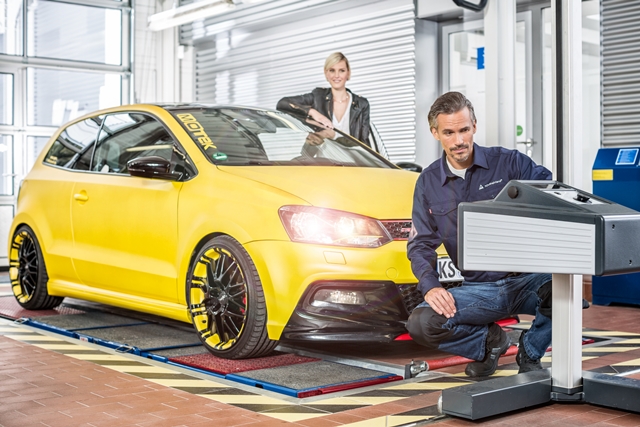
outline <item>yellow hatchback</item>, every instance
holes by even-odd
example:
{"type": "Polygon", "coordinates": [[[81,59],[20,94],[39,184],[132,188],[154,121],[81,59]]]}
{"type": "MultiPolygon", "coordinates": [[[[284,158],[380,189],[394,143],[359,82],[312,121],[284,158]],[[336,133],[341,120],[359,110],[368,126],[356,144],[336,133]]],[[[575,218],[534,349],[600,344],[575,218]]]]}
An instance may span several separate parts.
{"type": "Polygon", "coordinates": [[[256,357],[269,353],[280,339],[338,341],[390,341],[402,334],[410,310],[421,300],[406,254],[406,241],[411,228],[411,203],[417,174],[399,168],[352,138],[319,128],[282,112],[242,107],[131,105],[95,112],[61,127],[52,137],[21,186],[9,240],[10,272],[13,294],[25,309],[50,309],[69,296],[191,322],[208,351],[226,358],[256,357]]]}

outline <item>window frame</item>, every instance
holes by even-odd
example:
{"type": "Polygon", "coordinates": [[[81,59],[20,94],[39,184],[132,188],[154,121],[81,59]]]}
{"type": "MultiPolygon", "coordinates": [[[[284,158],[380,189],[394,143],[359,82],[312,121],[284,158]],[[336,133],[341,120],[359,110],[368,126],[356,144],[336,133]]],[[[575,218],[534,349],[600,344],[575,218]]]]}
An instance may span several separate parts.
{"type": "Polygon", "coordinates": [[[58,136],[48,148],[42,163],[47,166],[63,169],[72,172],[88,173],[126,177],[134,177],[128,173],[106,172],[82,169],[76,169],[75,166],[81,155],[91,149],[91,160],[90,165],[92,165],[96,154],[96,144],[99,136],[102,131],[107,116],[126,114],[133,114],[145,116],[150,118],[160,125],[160,126],[173,141],[174,154],[176,150],[183,156],[186,167],[189,171],[188,175],[178,180],[180,182],[185,182],[190,180],[198,175],[198,169],[179,139],[164,122],[164,121],[155,115],[147,112],[136,110],[120,110],[122,111],[99,112],[88,117],[83,118],[70,123],[61,128],[58,136]],[[46,160],[48,154],[57,142],[60,135],[68,128],[86,120],[94,120],[98,119],[100,125],[97,131],[94,140],[80,151],[78,156],[61,166],[49,163],[46,160]]]}

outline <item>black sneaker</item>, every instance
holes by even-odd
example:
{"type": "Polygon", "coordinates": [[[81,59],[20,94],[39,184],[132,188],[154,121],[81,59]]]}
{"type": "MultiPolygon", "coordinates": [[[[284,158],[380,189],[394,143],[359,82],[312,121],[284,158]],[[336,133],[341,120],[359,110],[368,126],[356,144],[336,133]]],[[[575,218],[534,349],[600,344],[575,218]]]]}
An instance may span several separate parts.
{"type": "Polygon", "coordinates": [[[533,359],[529,357],[524,348],[523,340],[525,335],[526,331],[523,331],[520,336],[519,341],[518,348],[518,352],[516,357],[516,361],[519,366],[519,370],[518,373],[523,373],[543,369],[541,364],[540,359],[533,359]]]}
{"type": "Polygon", "coordinates": [[[489,325],[489,331],[487,335],[485,347],[485,356],[483,360],[469,363],[466,367],[465,374],[471,377],[483,377],[491,375],[494,373],[497,367],[499,357],[505,353],[509,348],[511,344],[507,334],[503,331],[501,327],[495,323],[489,325]]]}

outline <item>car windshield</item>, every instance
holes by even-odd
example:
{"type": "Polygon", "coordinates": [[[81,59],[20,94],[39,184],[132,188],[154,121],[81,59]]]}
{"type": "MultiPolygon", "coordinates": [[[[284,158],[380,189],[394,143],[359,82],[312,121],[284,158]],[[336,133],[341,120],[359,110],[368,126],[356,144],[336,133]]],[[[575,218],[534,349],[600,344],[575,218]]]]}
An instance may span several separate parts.
{"type": "Polygon", "coordinates": [[[272,165],[298,166],[303,165],[314,165],[389,168],[397,167],[353,138],[319,126],[315,123],[308,123],[288,114],[276,111],[245,108],[217,108],[195,107],[185,108],[177,107],[168,109],[182,125],[210,161],[215,164],[240,166],[251,165],[267,166],[272,165]]]}

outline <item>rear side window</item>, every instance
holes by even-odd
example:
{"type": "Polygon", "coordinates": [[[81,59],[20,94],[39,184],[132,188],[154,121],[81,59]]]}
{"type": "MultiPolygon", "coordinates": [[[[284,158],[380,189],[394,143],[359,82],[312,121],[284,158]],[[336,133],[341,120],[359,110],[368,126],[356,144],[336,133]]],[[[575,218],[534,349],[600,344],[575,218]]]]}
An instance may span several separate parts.
{"type": "Polygon", "coordinates": [[[92,145],[96,139],[100,125],[99,117],[87,119],[69,126],[62,131],[44,158],[45,163],[62,167],[68,167],[87,151],[92,150],[92,145]]]}

